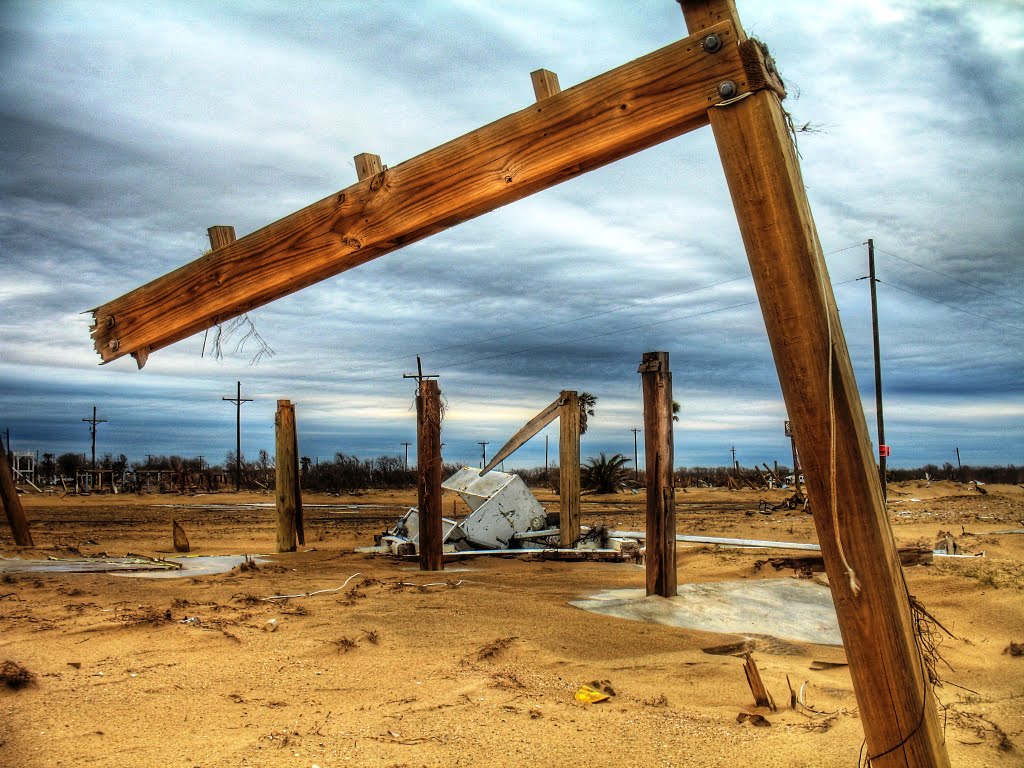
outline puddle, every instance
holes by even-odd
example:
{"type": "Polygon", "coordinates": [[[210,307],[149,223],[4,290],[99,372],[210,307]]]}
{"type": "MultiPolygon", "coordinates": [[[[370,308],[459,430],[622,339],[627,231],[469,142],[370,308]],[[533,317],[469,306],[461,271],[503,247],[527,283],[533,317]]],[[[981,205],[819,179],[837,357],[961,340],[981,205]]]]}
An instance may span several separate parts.
{"type": "Polygon", "coordinates": [[[679,585],[675,598],[647,596],[645,589],[623,589],[604,592],[582,600],[570,601],[570,605],[603,615],[712,632],[746,635],[769,635],[776,638],[830,645],[843,645],[830,590],[813,582],[790,579],[769,579],[758,581],[721,582],[679,585]]]}
{"type": "Polygon", "coordinates": [[[182,567],[169,570],[158,570],[126,572],[117,572],[113,575],[140,578],[155,578],[162,579],[192,577],[227,573],[244,562],[247,557],[258,564],[268,562],[267,558],[258,556],[234,555],[215,555],[213,556],[183,556],[166,558],[170,562],[180,565],[182,567]]]}
{"type": "MultiPolygon", "coordinates": [[[[146,578],[179,578],[218,574],[228,572],[245,561],[247,555],[222,555],[218,556],[178,556],[157,560],[141,556],[32,560],[24,560],[17,558],[0,558],[0,573],[109,573],[122,576],[146,578]]],[[[267,558],[257,557],[250,558],[258,563],[266,562],[267,558]]]]}

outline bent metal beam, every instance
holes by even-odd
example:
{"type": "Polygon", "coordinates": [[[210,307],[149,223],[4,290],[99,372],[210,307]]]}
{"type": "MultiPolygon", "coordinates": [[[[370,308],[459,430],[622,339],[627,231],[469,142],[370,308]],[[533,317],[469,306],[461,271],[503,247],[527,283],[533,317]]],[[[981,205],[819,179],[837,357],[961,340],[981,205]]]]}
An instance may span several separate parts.
{"type": "Polygon", "coordinates": [[[753,90],[781,87],[754,45],[740,46],[733,23],[723,22],[541,101],[425,153],[376,174],[238,240],[226,244],[172,272],[92,310],[94,346],[105,363],[131,353],[142,367],[150,352],[472,218],[707,124],[707,108],[753,90]]]}

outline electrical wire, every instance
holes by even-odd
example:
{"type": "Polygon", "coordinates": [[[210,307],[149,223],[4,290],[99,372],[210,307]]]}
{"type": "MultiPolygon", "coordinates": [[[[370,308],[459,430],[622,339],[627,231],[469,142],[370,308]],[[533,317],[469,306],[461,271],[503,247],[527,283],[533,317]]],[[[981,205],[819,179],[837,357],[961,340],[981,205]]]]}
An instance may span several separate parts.
{"type": "Polygon", "coordinates": [[[1019,331],[1024,331],[1024,328],[989,317],[921,294],[916,292],[876,278],[878,282],[900,291],[917,297],[946,307],[978,318],[988,322],[1004,326],[1019,331]]]}
{"type": "Polygon", "coordinates": [[[1024,302],[995,292],[951,275],[882,249],[875,246],[875,250],[882,253],[953,281],[983,292],[990,295],[1019,305],[1024,307],[1024,302]]]}

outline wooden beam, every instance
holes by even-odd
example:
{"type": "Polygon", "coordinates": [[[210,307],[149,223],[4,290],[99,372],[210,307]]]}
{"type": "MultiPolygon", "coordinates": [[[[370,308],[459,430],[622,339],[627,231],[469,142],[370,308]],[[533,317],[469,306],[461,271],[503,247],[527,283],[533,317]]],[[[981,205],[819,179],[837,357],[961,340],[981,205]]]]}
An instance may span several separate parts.
{"type": "Polygon", "coordinates": [[[441,402],[438,382],[433,379],[420,379],[419,392],[416,399],[417,415],[418,512],[419,520],[419,549],[420,571],[443,571],[443,534],[441,500],[442,496],[441,482],[442,470],[441,441],[441,402]]]}
{"type": "Polygon", "coordinates": [[[382,173],[384,169],[380,156],[368,153],[362,153],[354,156],[354,161],[358,180],[361,181],[365,179],[376,175],[382,173]]]}
{"type": "MultiPolygon", "coordinates": [[[[897,766],[948,766],[948,759],[923,660],[916,640],[907,593],[881,491],[858,389],[785,114],[775,92],[762,91],[723,107],[711,107],[709,115],[748,256],[800,458],[807,470],[807,487],[855,689],[870,763],[877,768],[897,766]]],[[[700,31],[702,24],[736,13],[733,0],[682,1],[689,31],[700,31]]]]}
{"type": "Polygon", "coordinates": [[[702,46],[705,35],[689,37],[562,92],[362,181],[200,258],[121,297],[93,309],[92,339],[104,363],[141,349],[152,351],[479,215],[707,124],[707,107],[723,100],[717,85],[724,81],[735,82],[739,94],[749,91],[748,82],[764,82],[764,73],[747,72],[730,23],[712,28],[723,45],[712,51],[702,46]]]}
{"type": "Polygon", "coordinates": [[[562,397],[560,396],[513,435],[484,468],[479,475],[484,475],[513,453],[559,416],[562,397]]]}
{"type": "Polygon", "coordinates": [[[531,79],[536,99],[539,102],[561,92],[557,74],[551,71],[544,69],[539,69],[531,73],[531,79]]]}
{"type": "Polygon", "coordinates": [[[14,541],[17,546],[33,546],[33,541],[27,519],[17,491],[7,453],[0,440],[0,495],[11,530],[14,541]]]}
{"type": "Polygon", "coordinates": [[[298,460],[296,448],[297,443],[294,405],[288,400],[278,400],[275,422],[276,451],[275,456],[276,485],[277,537],[277,552],[295,552],[301,511],[300,491],[298,484],[298,460]]]}
{"type": "Polygon", "coordinates": [[[677,593],[676,541],[676,521],[674,487],[674,457],[672,407],[672,382],[668,352],[648,352],[643,355],[638,371],[641,375],[643,397],[647,499],[646,508],[646,594],[673,598],[677,593]]]}
{"type": "Polygon", "coordinates": [[[580,414],[578,393],[574,391],[561,391],[560,396],[560,414],[559,464],[560,480],[559,488],[560,536],[560,548],[574,548],[579,538],[581,518],[580,459],[580,414]]]}

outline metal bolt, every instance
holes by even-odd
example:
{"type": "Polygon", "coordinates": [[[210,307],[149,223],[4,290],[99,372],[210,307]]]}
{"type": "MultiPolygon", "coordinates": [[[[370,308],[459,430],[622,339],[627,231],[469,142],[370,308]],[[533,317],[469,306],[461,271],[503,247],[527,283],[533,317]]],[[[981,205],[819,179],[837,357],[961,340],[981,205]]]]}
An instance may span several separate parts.
{"type": "Polygon", "coordinates": [[[735,81],[722,81],[718,86],[718,92],[721,97],[725,99],[730,99],[736,96],[738,91],[735,81]]]}
{"type": "Polygon", "coordinates": [[[108,343],[108,347],[111,352],[116,352],[119,347],[119,340],[113,339],[108,343]]]}
{"type": "Polygon", "coordinates": [[[703,50],[708,53],[713,53],[721,48],[721,39],[715,34],[710,34],[703,39],[702,46],[703,50]]]}
{"type": "Polygon", "coordinates": [[[112,328],[115,324],[115,317],[113,316],[108,316],[106,319],[105,323],[107,328],[112,328]]]}

